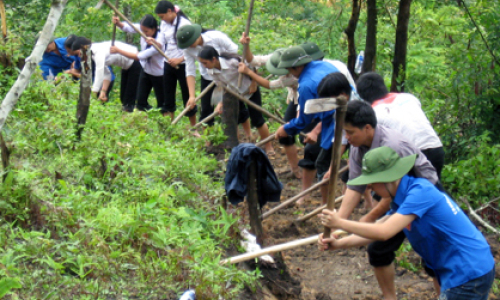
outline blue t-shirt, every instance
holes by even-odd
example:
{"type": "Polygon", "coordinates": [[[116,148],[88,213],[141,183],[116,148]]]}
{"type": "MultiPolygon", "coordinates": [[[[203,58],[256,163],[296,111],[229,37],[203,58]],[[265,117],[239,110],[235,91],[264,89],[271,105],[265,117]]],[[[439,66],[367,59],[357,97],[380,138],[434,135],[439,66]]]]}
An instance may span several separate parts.
{"type": "Polygon", "coordinates": [[[312,99],[318,99],[317,89],[322,79],[329,74],[339,72],[332,64],[322,61],[312,61],[305,66],[298,80],[299,84],[298,92],[300,96],[298,100],[300,107],[299,117],[291,120],[289,123],[284,126],[285,131],[290,135],[296,135],[315,119],[319,119],[322,121],[321,142],[321,147],[326,150],[330,149],[332,145],[332,141],[334,136],[335,122],[333,116],[336,110],[313,114],[305,114],[304,111],[306,101],[312,99]]]}
{"type": "Polygon", "coordinates": [[[401,180],[395,197],[391,204],[391,210],[403,215],[415,215],[416,219],[405,228],[404,232],[414,249],[425,261],[428,267],[434,270],[441,285],[442,291],[458,286],[484,275],[493,269],[494,262],[489,245],[481,233],[453,200],[447,195],[441,192],[431,183],[426,179],[413,177],[406,175],[401,180]]]}
{"type": "Polygon", "coordinates": [[[54,41],[57,48],[61,56],[60,56],[53,52],[45,53],[43,55],[42,60],[39,64],[40,68],[42,71],[42,77],[46,80],[49,75],[55,76],[65,70],[70,69],[72,64],[75,60],[76,56],[68,56],[64,44],[67,38],[58,38],[54,40],[54,41]]]}

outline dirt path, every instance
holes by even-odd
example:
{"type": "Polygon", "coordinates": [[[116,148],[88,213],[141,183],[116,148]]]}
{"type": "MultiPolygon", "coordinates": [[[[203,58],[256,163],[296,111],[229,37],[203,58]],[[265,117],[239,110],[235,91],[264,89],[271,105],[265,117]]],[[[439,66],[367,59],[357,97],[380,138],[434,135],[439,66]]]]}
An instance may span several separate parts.
{"type": "MultiPolygon", "coordinates": [[[[282,270],[259,266],[265,277],[262,282],[269,287],[277,299],[302,299],[306,300],[321,299],[381,299],[381,293],[368,260],[365,248],[357,248],[344,251],[334,251],[322,252],[317,249],[316,245],[310,245],[282,252],[281,256],[283,263],[282,270]]],[[[312,236],[322,232],[322,227],[317,217],[297,225],[293,223],[296,218],[309,212],[319,206],[321,202],[320,194],[318,190],[300,207],[293,206],[280,210],[262,222],[266,235],[265,246],[275,245],[298,239],[312,236]]],[[[414,272],[402,267],[396,266],[396,285],[399,299],[437,299],[433,289],[432,279],[428,277],[420,267],[414,272]]],[[[284,186],[281,197],[282,201],[296,195],[300,190],[300,180],[286,178],[282,175],[278,175],[284,186]]],[[[286,158],[279,145],[275,144],[276,157],[271,160],[276,170],[287,166],[286,158]]],[[[420,266],[420,257],[412,251],[401,257],[397,257],[416,266],[420,266]]],[[[489,238],[497,263],[500,259],[498,239],[489,238]]],[[[354,211],[353,219],[358,219],[364,213],[363,202],[354,211]]],[[[279,204],[272,203],[265,206],[263,212],[279,204]]],[[[262,299],[262,296],[255,296],[255,299],[262,299]]],[[[500,278],[498,270],[496,278],[500,278]]]]}

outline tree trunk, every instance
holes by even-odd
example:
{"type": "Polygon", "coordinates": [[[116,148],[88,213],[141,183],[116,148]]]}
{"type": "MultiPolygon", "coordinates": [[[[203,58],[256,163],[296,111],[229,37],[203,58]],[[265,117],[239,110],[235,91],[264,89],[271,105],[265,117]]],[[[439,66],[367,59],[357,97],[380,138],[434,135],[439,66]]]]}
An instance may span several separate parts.
{"type": "Polygon", "coordinates": [[[367,30],[365,51],[364,55],[364,59],[362,69],[362,73],[373,71],[376,69],[376,63],[377,41],[377,11],[376,0],[367,0],[367,30]]]}
{"type": "Polygon", "coordinates": [[[355,32],[359,18],[360,10],[359,0],[352,0],[352,13],[348,25],[344,31],[347,36],[348,44],[348,61],[347,65],[350,72],[354,79],[356,80],[358,76],[354,71],[357,55],[355,44],[355,32]]]}
{"type": "Polygon", "coordinates": [[[239,143],[237,132],[238,128],[239,102],[239,100],[234,96],[226,91],[223,97],[223,111],[221,116],[223,124],[225,125],[224,132],[228,139],[224,142],[224,147],[230,149],[238,145],[239,143]]]}
{"type": "Polygon", "coordinates": [[[247,186],[248,190],[247,197],[247,203],[249,212],[249,216],[250,224],[252,232],[256,237],[257,243],[262,247],[264,247],[264,234],[262,225],[261,212],[259,202],[257,182],[257,164],[254,158],[249,168],[248,173],[248,179],[247,186]]]}
{"type": "Polygon", "coordinates": [[[401,0],[399,6],[398,18],[397,22],[395,47],[393,65],[393,71],[391,83],[391,92],[404,92],[404,87],[406,72],[406,57],[407,51],[408,31],[408,27],[410,16],[410,9],[412,0],[401,0]]]}
{"type": "MultiPolygon", "coordinates": [[[[133,44],[134,38],[134,33],[126,33],[126,43],[131,44],[133,44]]],[[[125,7],[124,5],[124,15],[128,18],[130,19],[131,12],[131,8],[130,5],[126,5],[125,7]]]]}
{"type": "Polygon", "coordinates": [[[38,64],[41,60],[49,41],[52,36],[68,0],[53,0],[50,11],[40,37],[31,55],[26,59],[26,63],[18,78],[3,100],[0,109],[0,132],[3,127],[8,116],[24,91],[29,83],[29,79],[36,69],[38,64]]]}
{"type": "Polygon", "coordinates": [[[82,50],[82,68],[80,82],[80,91],[79,100],[77,106],[77,111],[76,115],[77,121],[77,133],[76,133],[78,141],[82,140],[81,139],[81,134],[85,125],[89,109],[90,103],[91,94],[92,76],[91,51],[89,46],[85,46],[82,50]]]}

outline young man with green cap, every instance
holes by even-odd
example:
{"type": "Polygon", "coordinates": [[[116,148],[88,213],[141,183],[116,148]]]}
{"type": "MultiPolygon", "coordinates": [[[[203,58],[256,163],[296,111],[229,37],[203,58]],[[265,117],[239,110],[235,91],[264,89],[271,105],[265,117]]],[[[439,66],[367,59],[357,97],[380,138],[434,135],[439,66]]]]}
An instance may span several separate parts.
{"type": "MultiPolygon", "coordinates": [[[[335,123],[333,117],[335,110],[313,114],[304,114],[305,103],[309,100],[318,98],[317,90],[320,83],[328,74],[339,72],[334,66],[328,63],[320,61],[314,61],[301,46],[296,46],[283,50],[278,68],[283,69],[287,69],[289,73],[298,79],[299,85],[298,91],[299,93],[299,115],[278,129],[276,133],[277,138],[284,138],[290,135],[295,135],[304,129],[315,120],[321,120],[321,150],[315,164],[316,170],[312,170],[304,169],[303,177],[308,177],[315,172],[320,180],[328,170],[330,163],[332,140],[333,140],[335,123]]],[[[321,186],[323,202],[326,203],[327,197],[327,187],[321,186]]],[[[307,135],[312,135],[317,134],[315,130],[307,135]]]]}
{"type": "Polygon", "coordinates": [[[318,241],[320,250],[331,250],[365,246],[376,240],[387,240],[403,231],[414,249],[425,261],[427,267],[433,270],[441,286],[439,299],[456,300],[468,299],[487,300],[495,275],[495,265],[489,245],[481,233],[460,208],[448,195],[440,191],[427,179],[414,177],[407,174],[415,165],[417,154],[400,157],[391,147],[378,147],[367,152],[362,161],[362,175],[348,182],[351,186],[370,185],[377,194],[392,199],[390,213],[374,224],[345,220],[337,212],[324,209],[319,216],[323,225],[332,228],[340,228],[355,235],[338,240],[333,237],[324,238],[321,234],[318,241]]]}

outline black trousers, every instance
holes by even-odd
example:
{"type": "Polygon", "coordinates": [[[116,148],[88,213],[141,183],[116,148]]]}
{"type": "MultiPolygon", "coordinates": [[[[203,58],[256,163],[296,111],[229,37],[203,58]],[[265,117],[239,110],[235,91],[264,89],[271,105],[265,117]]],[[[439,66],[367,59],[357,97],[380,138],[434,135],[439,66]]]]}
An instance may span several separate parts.
{"type": "Polygon", "coordinates": [[[441,179],[441,172],[444,166],[445,160],[445,153],[443,147],[439,147],[437,148],[433,148],[422,150],[422,152],[427,158],[436,170],[439,180],[441,179]]]}
{"type": "MultiPolygon", "coordinates": [[[[185,64],[178,65],[178,69],[174,68],[169,64],[165,62],[164,65],[164,71],[163,82],[165,97],[164,107],[164,111],[172,113],[176,111],[176,95],[177,83],[178,81],[181,91],[184,108],[189,98],[189,92],[185,72],[185,64]]],[[[197,111],[197,105],[185,114],[189,117],[195,115],[197,111]]]]}
{"type": "MultiPolygon", "coordinates": [[[[297,117],[297,106],[299,105],[292,103],[294,102],[290,102],[287,107],[284,117],[284,121],[287,122],[297,117]]],[[[282,145],[289,146],[293,145],[295,142],[295,136],[286,136],[288,137],[280,138],[278,142],[282,145]]]]}
{"type": "Polygon", "coordinates": [[[148,102],[148,98],[152,89],[153,89],[157,100],[157,107],[163,111],[164,103],[164,99],[163,76],[153,76],[144,72],[142,69],[139,78],[139,85],[137,93],[137,108],[140,110],[147,110],[151,108],[148,102]]]}
{"type": "MultiPolygon", "coordinates": [[[[214,109],[212,105],[211,104],[211,99],[213,91],[215,87],[214,85],[204,96],[201,97],[201,106],[200,121],[204,119],[208,116],[213,113],[214,109]]],[[[212,81],[204,79],[202,76],[200,84],[201,86],[201,91],[203,91],[212,81]]],[[[211,120],[207,122],[208,127],[209,126],[213,126],[214,121],[213,117],[211,120]]]]}
{"type": "Polygon", "coordinates": [[[139,79],[142,68],[139,61],[134,61],[130,68],[126,70],[122,68],[121,75],[120,100],[123,106],[133,109],[135,105],[136,98],[137,94],[139,79]]]}
{"type": "MultiPolygon", "coordinates": [[[[248,112],[250,117],[251,123],[253,127],[259,128],[264,125],[265,121],[263,117],[261,112],[252,108],[252,107],[248,106],[248,112]]],[[[256,93],[255,91],[249,99],[249,100],[256,104],[260,106],[262,106],[262,100],[260,90],[261,89],[257,88],[256,93]]]]}

